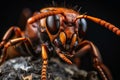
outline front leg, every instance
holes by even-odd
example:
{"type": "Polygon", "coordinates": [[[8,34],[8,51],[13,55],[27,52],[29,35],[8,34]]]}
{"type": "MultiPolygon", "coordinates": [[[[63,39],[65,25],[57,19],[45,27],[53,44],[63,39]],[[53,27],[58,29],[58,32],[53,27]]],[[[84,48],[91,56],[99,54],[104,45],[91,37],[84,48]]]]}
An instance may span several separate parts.
{"type": "Polygon", "coordinates": [[[59,57],[63,60],[69,64],[72,64],[72,62],[63,54],[59,48],[56,48],[56,52],[59,57]]]}
{"type": "Polygon", "coordinates": [[[42,66],[41,76],[41,80],[46,80],[47,79],[46,75],[47,77],[46,73],[47,69],[46,71],[48,63],[48,55],[47,57],[48,50],[45,44],[43,44],[42,47],[42,57],[43,61],[42,66]]]}
{"type": "Polygon", "coordinates": [[[112,80],[112,77],[109,70],[108,69],[103,63],[101,59],[100,53],[96,46],[91,42],[89,41],[84,41],[80,43],[78,49],[75,50],[77,51],[76,54],[84,54],[84,53],[89,51],[92,55],[92,60],[94,64],[94,67],[97,69],[101,76],[103,80],[112,80]]]}

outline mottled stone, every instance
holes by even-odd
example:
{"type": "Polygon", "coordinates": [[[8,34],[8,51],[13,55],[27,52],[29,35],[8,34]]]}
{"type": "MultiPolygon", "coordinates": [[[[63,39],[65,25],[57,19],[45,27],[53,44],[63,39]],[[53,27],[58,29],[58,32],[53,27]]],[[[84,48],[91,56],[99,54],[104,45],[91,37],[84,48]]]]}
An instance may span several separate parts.
{"type": "MultiPolygon", "coordinates": [[[[18,57],[20,58],[15,58],[5,62],[4,64],[0,66],[0,80],[22,80],[28,77],[31,78],[33,79],[31,80],[40,80],[41,76],[40,73],[41,75],[41,70],[42,60],[40,59],[34,60],[33,61],[31,57],[18,57]]],[[[98,80],[97,73],[98,72],[92,71],[88,72],[84,70],[80,70],[74,65],[69,65],[65,63],[60,62],[58,59],[51,58],[51,60],[49,60],[49,62],[47,70],[47,79],[50,80],[98,80]]]]}

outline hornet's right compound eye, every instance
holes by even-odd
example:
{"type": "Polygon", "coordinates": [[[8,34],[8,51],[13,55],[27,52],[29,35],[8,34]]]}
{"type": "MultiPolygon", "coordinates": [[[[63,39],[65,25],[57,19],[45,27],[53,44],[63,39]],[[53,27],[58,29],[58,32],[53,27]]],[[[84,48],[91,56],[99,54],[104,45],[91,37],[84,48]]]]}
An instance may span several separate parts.
{"type": "Polygon", "coordinates": [[[46,24],[47,28],[50,33],[50,34],[54,35],[59,31],[60,25],[60,19],[58,15],[51,15],[53,16],[48,16],[46,19],[46,24]]]}

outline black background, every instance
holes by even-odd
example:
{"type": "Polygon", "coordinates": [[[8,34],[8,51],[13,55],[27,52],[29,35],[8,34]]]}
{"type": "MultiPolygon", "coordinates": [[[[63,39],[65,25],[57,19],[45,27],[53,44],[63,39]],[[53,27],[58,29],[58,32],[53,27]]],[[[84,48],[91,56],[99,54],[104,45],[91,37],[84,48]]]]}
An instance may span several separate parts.
{"type": "MultiPolygon", "coordinates": [[[[110,69],[113,76],[114,80],[119,80],[120,78],[120,54],[120,37],[116,35],[107,29],[97,24],[90,21],[88,21],[88,29],[86,39],[87,39],[93,42],[99,49],[101,53],[103,60],[103,61],[109,68],[110,69]]],[[[80,7],[81,5],[82,9],[81,12],[87,12],[87,15],[89,15],[97,17],[105,20],[115,25],[119,28],[120,28],[120,9],[119,5],[120,5],[118,1],[116,0],[80,0],[55,0],[55,1],[58,5],[64,1],[65,1],[67,5],[73,6],[77,5],[80,7]]],[[[29,8],[33,11],[40,10],[40,8],[47,7],[50,3],[51,5],[52,0],[7,0],[9,1],[5,0],[4,1],[0,1],[0,39],[1,39],[3,35],[9,27],[14,25],[19,26],[18,23],[18,19],[19,21],[20,14],[24,8],[29,8]]]]}

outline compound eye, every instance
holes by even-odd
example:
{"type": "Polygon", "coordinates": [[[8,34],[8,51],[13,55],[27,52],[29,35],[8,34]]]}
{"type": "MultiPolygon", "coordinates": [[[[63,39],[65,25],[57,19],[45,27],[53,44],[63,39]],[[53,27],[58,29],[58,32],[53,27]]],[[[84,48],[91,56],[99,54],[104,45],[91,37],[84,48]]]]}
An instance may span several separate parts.
{"type": "Polygon", "coordinates": [[[53,35],[54,35],[59,31],[60,25],[60,19],[58,15],[51,15],[53,16],[48,16],[46,19],[46,25],[49,32],[53,35]]]}
{"type": "Polygon", "coordinates": [[[87,29],[87,23],[85,19],[79,19],[77,20],[78,30],[78,34],[81,39],[82,36],[83,38],[87,29]]]}

